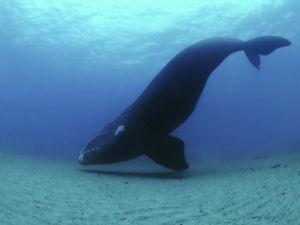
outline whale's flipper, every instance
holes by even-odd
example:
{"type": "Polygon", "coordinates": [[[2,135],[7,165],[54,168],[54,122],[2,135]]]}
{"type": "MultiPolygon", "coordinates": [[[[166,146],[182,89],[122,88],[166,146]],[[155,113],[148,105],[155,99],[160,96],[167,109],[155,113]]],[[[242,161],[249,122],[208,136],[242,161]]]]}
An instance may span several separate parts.
{"type": "Polygon", "coordinates": [[[258,55],[267,55],[271,53],[277,49],[281,47],[287,46],[291,45],[291,42],[286,39],[280,37],[272,36],[264,36],[256,38],[255,38],[245,42],[245,47],[244,49],[247,57],[254,67],[255,66],[258,70],[260,66],[260,56],[258,55]]]}
{"type": "Polygon", "coordinates": [[[162,165],[170,169],[179,171],[183,170],[188,169],[189,166],[185,159],[184,152],[184,142],[178,138],[172,136],[168,136],[158,140],[151,144],[151,148],[150,148],[146,151],[146,155],[150,158],[157,163],[162,165]]]}

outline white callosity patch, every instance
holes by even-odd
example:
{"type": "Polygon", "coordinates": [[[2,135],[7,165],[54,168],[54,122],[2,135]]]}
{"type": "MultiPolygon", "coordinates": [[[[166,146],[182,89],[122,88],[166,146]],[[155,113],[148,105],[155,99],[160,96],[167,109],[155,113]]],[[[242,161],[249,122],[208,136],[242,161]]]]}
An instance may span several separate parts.
{"type": "Polygon", "coordinates": [[[125,126],[124,125],[120,125],[120,127],[119,125],[115,132],[114,136],[117,136],[118,135],[125,130],[125,126]]]}
{"type": "Polygon", "coordinates": [[[101,136],[107,134],[107,132],[105,131],[103,131],[99,133],[98,136],[101,136]]]}
{"type": "Polygon", "coordinates": [[[85,154],[81,153],[78,158],[80,162],[83,162],[84,160],[84,155],[85,154]]]}

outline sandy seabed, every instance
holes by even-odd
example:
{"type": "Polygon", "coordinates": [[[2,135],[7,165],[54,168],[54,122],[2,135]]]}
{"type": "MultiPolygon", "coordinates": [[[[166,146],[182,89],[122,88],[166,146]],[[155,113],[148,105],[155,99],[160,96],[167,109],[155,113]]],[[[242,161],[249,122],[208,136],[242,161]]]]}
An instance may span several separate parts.
{"type": "Polygon", "coordinates": [[[300,153],[295,153],[284,156],[273,156],[256,159],[248,159],[219,162],[202,163],[196,159],[190,164],[191,168],[185,172],[173,172],[156,165],[150,161],[144,160],[133,160],[129,162],[119,164],[88,167],[82,167],[75,161],[52,160],[6,153],[0,150],[0,225],[41,225],[45,224],[54,225],[125,225],[129,224],[138,225],[151,224],[180,225],[196,224],[207,225],[241,225],[262,224],[279,225],[300,225],[300,153]]]}

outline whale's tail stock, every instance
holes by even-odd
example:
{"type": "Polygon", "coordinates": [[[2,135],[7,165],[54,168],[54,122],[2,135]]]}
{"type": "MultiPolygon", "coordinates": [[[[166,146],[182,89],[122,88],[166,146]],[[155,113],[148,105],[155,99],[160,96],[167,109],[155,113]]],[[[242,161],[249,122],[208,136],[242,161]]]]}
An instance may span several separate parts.
{"type": "Polygon", "coordinates": [[[291,42],[286,39],[280,37],[274,36],[263,36],[261,37],[255,38],[245,42],[245,45],[244,50],[247,57],[254,67],[255,66],[258,70],[260,66],[260,55],[268,55],[274,51],[275,50],[282,47],[291,45],[291,42]]]}

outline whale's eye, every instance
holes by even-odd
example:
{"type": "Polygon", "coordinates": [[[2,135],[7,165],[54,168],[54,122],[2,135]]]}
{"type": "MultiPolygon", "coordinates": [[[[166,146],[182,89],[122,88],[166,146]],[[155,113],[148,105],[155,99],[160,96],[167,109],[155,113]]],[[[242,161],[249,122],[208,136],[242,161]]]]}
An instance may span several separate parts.
{"type": "Polygon", "coordinates": [[[117,136],[125,130],[125,126],[124,125],[120,125],[120,127],[119,125],[115,132],[114,136],[117,136]]]}

